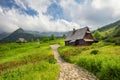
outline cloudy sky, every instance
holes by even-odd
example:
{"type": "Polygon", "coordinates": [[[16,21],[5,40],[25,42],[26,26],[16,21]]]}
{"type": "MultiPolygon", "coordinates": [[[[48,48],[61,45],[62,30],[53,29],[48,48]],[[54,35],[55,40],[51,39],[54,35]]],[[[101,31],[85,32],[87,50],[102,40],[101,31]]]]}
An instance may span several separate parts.
{"type": "Polygon", "coordinates": [[[20,27],[26,30],[31,30],[44,32],[45,31],[68,31],[73,29],[74,28],[79,28],[87,26],[90,27],[91,30],[96,29],[106,24],[108,24],[112,22],[114,22],[120,19],[120,0],[0,0],[0,33],[4,31],[9,32],[11,32],[19,28],[20,27]]]}

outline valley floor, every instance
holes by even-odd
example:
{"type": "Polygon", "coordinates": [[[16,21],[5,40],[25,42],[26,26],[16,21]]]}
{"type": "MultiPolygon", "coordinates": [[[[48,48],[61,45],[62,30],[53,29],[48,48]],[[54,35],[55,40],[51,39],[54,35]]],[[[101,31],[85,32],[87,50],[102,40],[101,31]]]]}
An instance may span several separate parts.
{"type": "MultiPolygon", "coordinates": [[[[52,51],[49,45],[52,44],[52,40],[50,44],[50,42],[42,43],[37,42],[27,43],[20,43],[22,44],[16,43],[8,43],[0,44],[0,80],[58,80],[58,76],[60,71],[59,70],[59,66],[56,62],[56,59],[54,59],[54,54],[53,56],[52,51]]],[[[53,42],[55,42],[54,40],[53,42]]]]}
{"type": "Polygon", "coordinates": [[[64,40],[62,39],[58,39],[47,42],[39,42],[21,43],[23,44],[15,43],[8,43],[0,44],[0,80],[59,80],[97,80],[98,77],[99,80],[120,80],[120,46],[114,45],[113,43],[99,42],[94,44],[90,46],[76,46],[78,47],[72,46],[65,46],[64,44],[64,40]],[[60,44],[61,47],[57,50],[57,49],[59,46],[60,44]],[[54,44],[59,44],[59,45],[52,45],[54,44]],[[59,50],[60,56],[58,53],[59,50]],[[97,78],[96,77],[94,76],[97,76],[97,78]],[[50,46],[51,44],[51,48],[50,46]],[[52,52],[53,49],[53,53],[52,52]],[[55,59],[54,57],[55,55],[55,59]],[[57,58],[57,62],[56,60],[57,58]]]}

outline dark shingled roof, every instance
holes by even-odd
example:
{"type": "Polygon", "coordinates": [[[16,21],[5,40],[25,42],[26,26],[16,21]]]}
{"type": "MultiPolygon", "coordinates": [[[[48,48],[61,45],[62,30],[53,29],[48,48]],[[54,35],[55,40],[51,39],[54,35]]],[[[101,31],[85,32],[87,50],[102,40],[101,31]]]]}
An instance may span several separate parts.
{"type": "Polygon", "coordinates": [[[88,28],[89,27],[85,27],[85,28],[78,29],[74,31],[73,29],[73,31],[69,31],[65,40],[66,41],[75,40],[79,39],[83,39],[88,28]]]}

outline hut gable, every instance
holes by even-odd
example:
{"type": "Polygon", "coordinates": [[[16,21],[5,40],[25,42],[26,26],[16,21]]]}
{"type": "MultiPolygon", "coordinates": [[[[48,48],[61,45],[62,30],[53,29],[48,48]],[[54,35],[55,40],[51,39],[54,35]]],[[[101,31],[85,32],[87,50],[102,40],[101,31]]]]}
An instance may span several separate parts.
{"type": "Polygon", "coordinates": [[[69,31],[65,40],[65,45],[88,45],[93,43],[94,41],[94,39],[88,27],[84,27],[86,28],[76,29],[78,30],[73,29],[73,31],[69,31]]]}

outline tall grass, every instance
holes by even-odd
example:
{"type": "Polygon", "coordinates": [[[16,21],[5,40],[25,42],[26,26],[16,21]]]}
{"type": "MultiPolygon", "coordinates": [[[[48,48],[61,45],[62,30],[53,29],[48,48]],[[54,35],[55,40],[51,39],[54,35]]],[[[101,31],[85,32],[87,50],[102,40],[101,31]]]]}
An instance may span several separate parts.
{"type": "Polygon", "coordinates": [[[32,64],[31,63],[26,65],[23,65],[13,69],[8,69],[7,71],[3,72],[4,73],[0,76],[0,80],[57,80],[58,78],[58,76],[59,68],[57,64],[51,64],[45,61],[42,61],[32,64]]]}
{"type": "Polygon", "coordinates": [[[67,61],[78,65],[79,66],[80,66],[95,74],[100,80],[120,80],[120,61],[119,63],[120,59],[120,46],[115,46],[114,44],[110,43],[99,42],[99,43],[94,44],[90,46],[76,47],[70,46],[72,47],[66,46],[59,48],[59,51],[62,58],[67,61]]]}
{"type": "Polygon", "coordinates": [[[102,80],[119,80],[120,78],[119,74],[120,76],[120,65],[119,60],[120,62],[120,55],[118,58],[117,56],[115,57],[111,56],[113,57],[107,56],[102,56],[104,57],[100,56],[85,56],[87,57],[83,56],[82,57],[81,56],[77,62],[77,64],[82,67],[83,67],[91,72],[92,72],[102,80]]]}
{"type": "Polygon", "coordinates": [[[56,80],[58,79],[59,71],[59,65],[57,64],[55,58],[54,60],[54,55],[52,53],[52,49],[51,51],[50,45],[53,44],[60,43],[58,44],[63,45],[63,39],[58,39],[60,40],[53,40],[48,42],[42,43],[35,42],[29,43],[24,43],[20,44],[16,43],[12,43],[0,44],[0,80],[56,80]]]}

